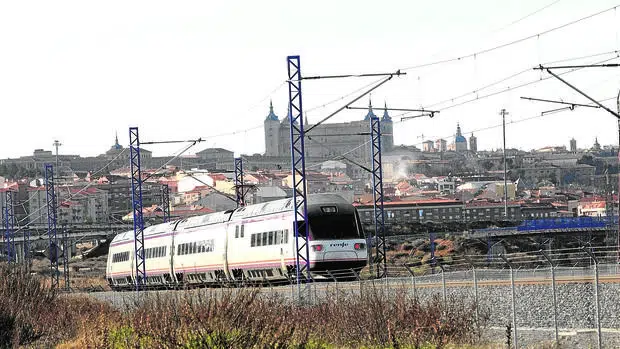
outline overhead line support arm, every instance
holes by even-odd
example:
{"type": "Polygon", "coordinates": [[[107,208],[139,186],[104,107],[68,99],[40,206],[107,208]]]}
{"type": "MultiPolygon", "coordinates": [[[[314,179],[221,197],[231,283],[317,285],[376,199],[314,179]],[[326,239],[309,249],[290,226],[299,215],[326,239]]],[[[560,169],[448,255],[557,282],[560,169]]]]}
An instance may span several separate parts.
{"type": "Polygon", "coordinates": [[[394,74],[384,79],[371,88],[366,91],[343,106],[324,118],[316,124],[313,125],[304,131],[306,134],[316,127],[320,125],[338,113],[345,109],[352,104],[359,100],[384,84],[393,78],[394,74]]]}
{"type": "Polygon", "coordinates": [[[406,73],[399,70],[398,71],[391,73],[380,73],[358,74],[353,74],[337,75],[315,76],[302,77],[299,79],[303,80],[307,80],[330,79],[340,78],[359,77],[367,77],[390,76],[394,76],[406,75],[406,73]]]}
{"type": "Polygon", "coordinates": [[[164,144],[183,143],[193,143],[195,144],[204,141],[202,138],[197,138],[199,139],[191,140],[181,140],[161,141],[155,141],[145,142],[141,142],[139,143],[143,145],[147,144],[149,145],[160,144],[164,144]]]}
{"type": "Polygon", "coordinates": [[[537,101],[551,103],[559,104],[568,105],[574,108],[575,106],[584,107],[596,108],[600,108],[600,106],[596,105],[583,104],[577,103],[568,102],[551,100],[543,99],[528,97],[520,97],[521,99],[533,101],[537,101]]]}
{"type": "Polygon", "coordinates": [[[551,75],[580,94],[582,95],[592,102],[610,113],[617,118],[620,119],[620,115],[619,113],[612,110],[599,102],[571,84],[557,75],[551,71],[551,67],[548,68],[541,65],[540,67],[534,69],[541,69],[545,70],[551,75]]]}

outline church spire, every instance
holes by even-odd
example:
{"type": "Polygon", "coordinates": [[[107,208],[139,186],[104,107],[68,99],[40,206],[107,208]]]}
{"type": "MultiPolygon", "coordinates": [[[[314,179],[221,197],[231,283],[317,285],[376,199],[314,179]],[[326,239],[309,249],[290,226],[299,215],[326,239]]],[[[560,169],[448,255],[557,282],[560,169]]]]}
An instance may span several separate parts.
{"type": "Polygon", "coordinates": [[[392,120],[388,113],[388,109],[387,104],[384,100],[384,111],[383,116],[381,121],[384,122],[391,122],[392,120]]]}
{"type": "Polygon", "coordinates": [[[266,121],[278,121],[279,119],[275,114],[273,108],[272,100],[270,100],[269,111],[268,117],[267,115],[265,122],[266,121]]]}
{"type": "Polygon", "coordinates": [[[371,98],[369,96],[369,103],[368,112],[364,119],[364,121],[368,121],[372,118],[376,118],[376,116],[373,111],[372,106],[371,98]]]}
{"type": "Polygon", "coordinates": [[[113,146],[112,145],[112,149],[114,149],[118,150],[122,149],[122,147],[119,143],[118,138],[118,133],[116,130],[115,135],[115,142],[113,146]]]}

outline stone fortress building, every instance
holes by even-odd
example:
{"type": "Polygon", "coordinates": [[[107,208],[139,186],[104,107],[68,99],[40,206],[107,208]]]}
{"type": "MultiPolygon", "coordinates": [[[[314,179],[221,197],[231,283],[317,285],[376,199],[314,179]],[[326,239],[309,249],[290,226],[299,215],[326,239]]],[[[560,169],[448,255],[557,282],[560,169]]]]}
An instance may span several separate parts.
{"type": "MultiPolygon", "coordinates": [[[[308,133],[305,143],[306,155],[313,158],[331,159],[344,154],[348,157],[360,162],[370,163],[370,119],[375,116],[371,103],[369,102],[368,112],[363,119],[349,122],[331,123],[325,123],[318,126],[308,133]]],[[[271,102],[269,113],[264,121],[265,151],[265,156],[272,157],[290,156],[290,114],[281,121],[274,111],[271,102]]],[[[393,122],[386,109],[381,118],[381,136],[382,152],[388,152],[394,147],[393,130],[393,122]]],[[[305,123],[306,130],[314,125],[305,123]]]]}

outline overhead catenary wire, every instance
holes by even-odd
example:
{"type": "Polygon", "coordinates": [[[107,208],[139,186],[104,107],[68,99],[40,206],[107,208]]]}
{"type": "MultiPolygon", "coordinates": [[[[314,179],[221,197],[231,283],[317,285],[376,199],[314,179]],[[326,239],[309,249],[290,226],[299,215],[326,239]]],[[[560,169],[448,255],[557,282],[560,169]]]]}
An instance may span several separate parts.
{"type": "MultiPolygon", "coordinates": [[[[16,233],[24,229],[24,227],[19,227],[19,224],[23,222],[34,215],[38,213],[42,210],[47,207],[47,205],[43,205],[33,212],[30,213],[21,219],[17,221],[18,229],[14,232],[16,233]]],[[[127,147],[118,153],[115,157],[98,170],[93,173],[94,176],[101,172],[107,168],[123,154],[127,149],[127,147]]],[[[87,184],[81,189],[76,192],[71,196],[62,201],[61,205],[66,203],[73,198],[73,196],[77,195],[88,189],[90,187],[96,183],[91,182],[87,184]]],[[[31,199],[29,199],[24,203],[28,203],[31,199]]]]}
{"type": "Polygon", "coordinates": [[[149,175],[145,178],[140,181],[145,182],[150,178],[154,176],[160,171],[163,169],[173,161],[179,157],[194,146],[199,142],[203,140],[200,138],[191,143],[165,163],[162,165],[155,171],[149,175]]]}
{"type": "Polygon", "coordinates": [[[390,75],[376,84],[374,86],[352,100],[329,115],[307,129],[306,128],[305,133],[309,132],[334,116],[338,113],[345,109],[349,106],[362,98],[389,81],[393,78],[393,75],[390,75]]]}
{"type": "Polygon", "coordinates": [[[524,16],[517,19],[509,23],[503,27],[493,31],[493,34],[504,30],[511,26],[512,26],[525,20],[539,13],[563,0],[555,0],[550,3],[547,4],[542,7],[537,9],[532,12],[529,13],[524,16]]]}
{"type": "MultiPolygon", "coordinates": [[[[507,121],[506,124],[507,125],[519,123],[543,117],[550,114],[543,112],[541,114],[537,114],[532,116],[519,119],[515,120],[507,121]]],[[[484,131],[492,129],[499,128],[503,126],[503,124],[498,124],[489,126],[472,130],[466,133],[471,133],[484,131]]],[[[439,139],[450,139],[455,137],[453,134],[442,137],[432,137],[439,139]]],[[[600,102],[603,102],[615,99],[615,97],[611,97],[609,98],[601,99],[600,102]]],[[[410,144],[414,146],[424,144],[424,142],[419,142],[410,144]]],[[[560,112],[563,110],[559,110],[556,112],[560,112]]],[[[569,110],[567,109],[562,111],[569,110]]]]}
{"type": "Polygon", "coordinates": [[[188,176],[192,178],[211,189],[212,190],[216,193],[221,195],[235,202],[236,203],[237,202],[236,198],[234,198],[223,192],[208,184],[190,173],[184,173],[188,176]]]}
{"type": "MultiPolygon", "coordinates": [[[[531,66],[524,69],[517,72],[501,78],[490,83],[477,87],[470,91],[436,102],[427,105],[426,108],[434,108],[441,105],[449,102],[454,103],[455,100],[466,97],[470,95],[475,95],[491,87],[496,86],[511,79],[532,71],[531,66]]],[[[546,65],[578,60],[582,59],[599,57],[601,56],[614,54],[616,58],[620,56],[620,52],[616,50],[603,52],[576,57],[562,59],[548,62],[542,64],[546,65]]],[[[537,80],[541,81],[546,79],[541,77],[537,80]]]]}
{"type": "Polygon", "coordinates": [[[426,67],[447,63],[460,61],[498,50],[507,47],[535,38],[536,38],[578,23],[595,17],[613,10],[620,6],[620,5],[615,5],[615,6],[602,10],[563,24],[549,29],[514,40],[488,48],[467,54],[432,62],[424,63],[403,68],[401,68],[402,71],[406,71],[426,67]]]}
{"type": "Polygon", "coordinates": [[[383,78],[377,80],[370,83],[366,84],[361,87],[354,90],[346,94],[322,104],[309,108],[304,110],[304,113],[308,113],[318,109],[324,108],[332,104],[342,100],[366,88],[375,84],[379,83],[383,78]]]}
{"type": "MultiPolygon", "coordinates": [[[[538,83],[542,81],[548,80],[552,78],[552,76],[548,76],[541,79],[533,80],[511,87],[507,87],[507,88],[474,98],[466,100],[462,102],[456,103],[439,109],[443,111],[461,106],[467,104],[488,98],[494,96],[512,91],[524,87],[538,83]]],[[[569,74],[580,70],[585,68],[575,68],[562,73],[556,75],[559,76],[569,74]]],[[[617,56],[598,62],[601,63],[613,60],[620,58],[617,56]]],[[[398,117],[407,115],[409,112],[404,113],[395,115],[392,117],[398,117]]],[[[398,122],[403,122],[407,120],[395,121],[398,122]]]]}

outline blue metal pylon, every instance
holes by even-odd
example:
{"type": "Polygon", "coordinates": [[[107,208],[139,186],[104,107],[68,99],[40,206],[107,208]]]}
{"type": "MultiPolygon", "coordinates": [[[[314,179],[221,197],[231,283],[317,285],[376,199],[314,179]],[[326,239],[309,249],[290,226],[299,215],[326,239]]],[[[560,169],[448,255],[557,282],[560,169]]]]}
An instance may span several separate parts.
{"type": "Polygon", "coordinates": [[[50,164],[45,164],[45,177],[46,197],[48,225],[49,252],[51,281],[51,288],[57,289],[59,285],[58,256],[57,223],[57,203],[54,186],[54,177],[53,166],[50,164]]]}
{"type": "Polygon", "coordinates": [[[244,189],[243,187],[244,185],[243,175],[244,177],[243,168],[243,163],[242,158],[234,158],[235,184],[235,188],[237,207],[241,207],[245,206],[244,189]]]}
{"type": "Polygon", "coordinates": [[[16,262],[15,244],[14,237],[14,224],[15,220],[14,215],[13,192],[9,190],[6,192],[5,201],[4,223],[5,227],[5,236],[6,246],[7,260],[9,263],[16,262]]]}
{"type": "Polygon", "coordinates": [[[382,172],[381,143],[381,128],[379,118],[374,115],[370,117],[370,126],[372,174],[373,198],[373,204],[375,231],[375,238],[376,256],[375,261],[377,265],[377,271],[376,276],[379,278],[386,276],[386,257],[385,234],[385,227],[384,206],[382,172]]]}
{"type": "Polygon", "coordinates": [[[307,206],[307,191],[305,167],[304,126],[302,100],[300,56],[288,56],[287,59],[289,94],[289,105],[292,173],[293,187],[294,223],[293,230],[295,234],[296,258],[296,279],[297,283],[299,300],[302,301],[310,298],[310,284],[311,280],[310,269],[309,247],[308,243],[309,237],[309,232],[307,206]]]}
{"type": "Polygon", "coordinates": [[[135,282],[136,292],[144,289],[146,285],[146,274],[144,250],[144,228],[143,211],[142,188],[140,148],[138,129],[137,127],[129,127],[130,149],[130,159],[131,181],[134,241],[135,275],[135,282]]]}
{"type": "Polygon", "coordinates": [[[163,184],[161,188],[161,202],[163,214],[163,222],[169,222],[171,218],[170,208],[169,193],[169,187],[167,184],[163,184]]]}

